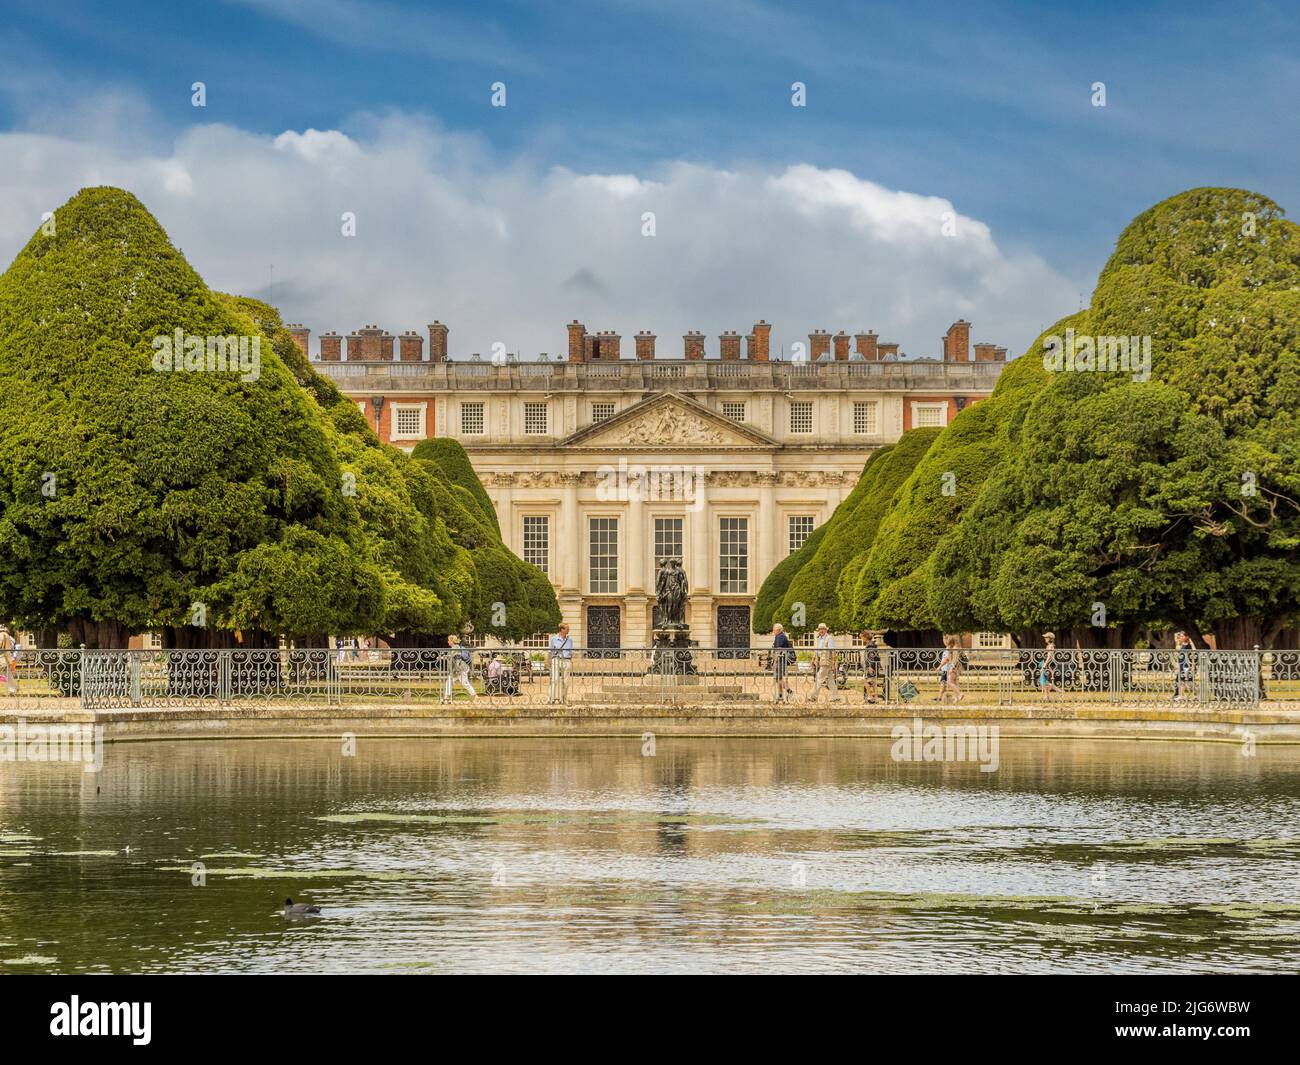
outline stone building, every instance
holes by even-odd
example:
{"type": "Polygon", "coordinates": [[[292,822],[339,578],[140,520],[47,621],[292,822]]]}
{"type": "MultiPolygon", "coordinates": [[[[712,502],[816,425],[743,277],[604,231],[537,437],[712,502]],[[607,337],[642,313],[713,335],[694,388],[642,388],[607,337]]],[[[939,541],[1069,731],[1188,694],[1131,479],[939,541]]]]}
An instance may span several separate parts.
{"type": "Polygon", "coordinates": [[[814,331],[789,360],[771,358],[771,325],[760,320],[748,335],[723,332],[711,357],[703,333],[685,334],[680,352],[665,358],[651,332],[638,332],[626,358],[621,334],[568,324],[566,358],[448,357],[448,326],[436,321],[428,327],[429,352],[417,332],[392,335],[371,324],[346,337],[326,332],[312,355],[308,328],[289,326],[302,351],[358,405],[383,440],[408,450],[427,437],[451,437],[462,443],[495,505],[507,546],[549,574],[577,646],[648,646],[654,624],[656,558],[680,557],[690,579],[688,622],[701,646],[749,646],[753,598],[770,570],[806,539],[852,489],[870,452],[915,426],[944,425],[964,406],[988,395],[1005,363],[1006,349],[982,342],[970,347],[970,323],[955,322],[941,342],[941,358],[901,359],[896,345],[866,333],[814,331]]]}

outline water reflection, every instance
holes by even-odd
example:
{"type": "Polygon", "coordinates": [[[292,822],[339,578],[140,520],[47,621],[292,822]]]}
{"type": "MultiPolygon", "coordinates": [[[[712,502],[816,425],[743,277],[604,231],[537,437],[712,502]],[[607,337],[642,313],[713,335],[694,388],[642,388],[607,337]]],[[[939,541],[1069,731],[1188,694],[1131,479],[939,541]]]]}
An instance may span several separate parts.
{"type": "Polygon", "coordinates": [[[0,971],[1295,971],[1300,951],[1300,748],[1261,746],[1247,759],[1236,745],[1003,740],[1000,771],[981,774],[976,763],[894,763],[886,739],[657,739],[654,757],[643,757],[640,735],[619,739],[365,740],[349,758],[329,739],[110,744],[100,775],[61,765],[5,764],[0,777],[0,971]],[[321,920],[284,921],[285,896],[323,906],[321,920]]]}

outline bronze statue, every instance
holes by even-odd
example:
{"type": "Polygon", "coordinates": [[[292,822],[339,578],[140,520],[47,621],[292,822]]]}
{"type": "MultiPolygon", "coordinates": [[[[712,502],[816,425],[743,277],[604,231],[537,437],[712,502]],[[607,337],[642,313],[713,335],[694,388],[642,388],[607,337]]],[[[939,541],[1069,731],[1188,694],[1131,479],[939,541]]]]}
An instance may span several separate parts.
{"type": "Polygon", "coordinates": [[[655,584],[657,604],[660,611],[660,623],[664,626],[685,626],[685,611],[688,592],[688,580],[679,560],[675,558],[661,558],[655,584]]]}

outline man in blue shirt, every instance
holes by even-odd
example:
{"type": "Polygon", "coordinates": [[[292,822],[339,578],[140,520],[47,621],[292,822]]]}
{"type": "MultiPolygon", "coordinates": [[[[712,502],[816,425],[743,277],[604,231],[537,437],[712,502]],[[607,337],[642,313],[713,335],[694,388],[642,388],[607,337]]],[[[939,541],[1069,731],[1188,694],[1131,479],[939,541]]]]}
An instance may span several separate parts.
{"type": "Polygon", "coordinates": [[[556,634],[550,637],[548,647],[548,664],[550,679],[548,698],[549,703],[566,703],[568,696],[568,691],[573,645],[569,632],[570,626],[566,623],[561,623],[556,634]]]}

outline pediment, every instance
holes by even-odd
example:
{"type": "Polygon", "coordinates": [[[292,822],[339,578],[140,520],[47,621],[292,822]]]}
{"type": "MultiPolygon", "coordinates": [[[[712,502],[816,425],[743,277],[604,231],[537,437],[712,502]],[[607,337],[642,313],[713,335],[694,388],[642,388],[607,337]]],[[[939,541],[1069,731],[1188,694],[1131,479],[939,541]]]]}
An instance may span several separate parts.
{"type": "Polygon", "coordinates": [[[643,401],[604,421],[585,427],[562,442],[563,446],[590,448],[688,449],[771,448],[780,446],[779,442],[758,430],[723,417],[689,397],[676,393],[665,393],[643,401]]]}

